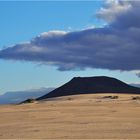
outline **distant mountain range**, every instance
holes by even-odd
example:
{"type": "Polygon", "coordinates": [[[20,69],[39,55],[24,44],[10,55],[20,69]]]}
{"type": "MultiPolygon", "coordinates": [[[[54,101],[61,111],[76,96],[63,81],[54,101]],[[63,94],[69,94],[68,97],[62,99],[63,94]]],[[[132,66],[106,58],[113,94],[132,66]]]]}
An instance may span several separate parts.
{"type": "Polygon", "coordinates": [[[134,87],[123,82],[115,78],[108,77],[104,76],[101,76],[97,77],[76,77],[71,80],[67,83],[62,86],[59,87],[49,93],[42,96],[38,98],[37,99],[37,100],[41,100],[49,98],[64,96],[80,94],[85,94],[102,93],[136,93],[140,94],[140,88],[136,87],[134,87]]]}
{"type": "Polygon", "coordinates": [[[139,87],[140,89],[140,84],[135,83],[131,83],[130,85],[135,87],[139,87]]]}
{"type": "Polygon", "coordinates": [[[0,104],[5,104],[18,103],[22,101],[27,99],[28,98],[36,98],[48,93],[53,90],[55,89],[53,88],[38,88],[40,89],[35,89],[22,91],[18,91],[8,92],[2,95],[0,95],[0,104]]]}

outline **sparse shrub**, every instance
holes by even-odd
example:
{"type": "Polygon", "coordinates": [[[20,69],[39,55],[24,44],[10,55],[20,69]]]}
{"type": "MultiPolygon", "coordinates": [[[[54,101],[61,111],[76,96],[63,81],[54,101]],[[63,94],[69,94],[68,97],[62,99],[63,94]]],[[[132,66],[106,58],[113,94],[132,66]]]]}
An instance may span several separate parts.
{"type": "Polygon", "coordinates": [[[104,96],[103,98],[116,99],[120,98],[117,96],[104,96]]]}
{"type": "Polygon", "coordinates": [[[73,99],[69,97],[67,100],[71,100],[73,99]]]}
{"type": "Polygon", "coordinates": [[[26,100],[21,103],[34,103],[36,100],[32,98],[30,98],[26,100]]]}
{"type": "Polygon", "coordinates": [[[140,96],[135,96],[131,98],[133,99],[131,100],[140,100],[140,96]]]}
{"type": "Polygon", "coordinates": [[[118,99],[118,96],[112,96],[111,99],[118,99]]]}
{"type": "Polygon", "coordinates": [[[113,96],[105,96],[102,98],[111,98],[113,96]]]}

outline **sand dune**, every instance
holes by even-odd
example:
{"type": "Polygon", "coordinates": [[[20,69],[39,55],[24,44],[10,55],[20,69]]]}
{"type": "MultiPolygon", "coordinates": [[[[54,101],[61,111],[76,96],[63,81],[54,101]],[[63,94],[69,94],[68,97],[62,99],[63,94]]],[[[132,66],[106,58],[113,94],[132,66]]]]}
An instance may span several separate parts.
{"type": "Polygon", "coordinates": [[[43,101],[36,103],[16,105],[0,105],[0,138],[2,139],[7,138],[5,139],[18,138],[33,138],[64,139],[109,139],[140,139],[140,99],[132,100],[132,96],[140,96],[140,95],[122,94],[115,94],[120,98],[116,99],[104,98],[104,96],[116,96],[113,94],[91,94],[87,95],[77,95],[64,97],[60,97],[55,99],[48,99],[48,101],[43,101]]]}

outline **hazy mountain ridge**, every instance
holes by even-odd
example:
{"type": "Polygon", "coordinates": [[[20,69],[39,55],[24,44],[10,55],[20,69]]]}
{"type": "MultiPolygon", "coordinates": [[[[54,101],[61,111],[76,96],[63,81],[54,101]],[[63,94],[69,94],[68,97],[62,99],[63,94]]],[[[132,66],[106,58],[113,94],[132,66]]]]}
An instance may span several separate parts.
{"type": "Polygon", "coordinates": [[[22,101],[28,98],[36,98],[41,96],[55,89],[53,88],[41,88],[37,89],[33,89],[22,91],[16,91],[6,92],[5,94],[1,95],[0,96],[0,104],[4,104],[17,103],[22,101]]]}
{"type": "Polygon", "coordinates": [[[135,87],[139,87],[140,89],[140,84],[134,83],[130,83],[132,84],[128,84],[135,87]]]}

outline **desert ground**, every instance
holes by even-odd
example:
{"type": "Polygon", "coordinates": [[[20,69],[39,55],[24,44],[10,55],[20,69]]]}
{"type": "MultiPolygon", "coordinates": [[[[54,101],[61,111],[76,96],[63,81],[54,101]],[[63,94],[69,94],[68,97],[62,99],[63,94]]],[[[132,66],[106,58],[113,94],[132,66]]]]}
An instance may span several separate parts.
{"type": "Polygon", "coordinates": [[[88,94],[86,95],[78,95],[62,97],[57,98],[39,102],[25,104],[15,105],[0,105],[0,139],[44,139],[42,138],[49,139],[140,139],[140,99],[133,99],[131,98],[140,95],[124,94],[116,94],[118,97],[118,99],[113,99],[106,96],[115,96],[115,94],[88,94]]]}

